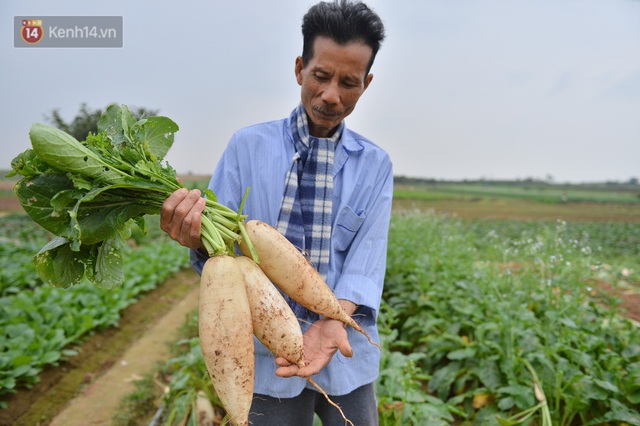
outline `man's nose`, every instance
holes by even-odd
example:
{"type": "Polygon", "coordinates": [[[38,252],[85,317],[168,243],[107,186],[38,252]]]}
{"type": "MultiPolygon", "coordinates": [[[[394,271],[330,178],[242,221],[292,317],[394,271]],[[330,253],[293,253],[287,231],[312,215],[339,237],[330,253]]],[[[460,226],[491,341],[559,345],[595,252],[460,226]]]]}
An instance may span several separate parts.
{"type": "Polygon", "coordinates": [[[337,87],[337,84],[332,82],[326,86],[323,92],[322,96],[322,100],[327,103],[332,105],[336,105],[340,102],[340,98],[339,87],[337,87]]]}

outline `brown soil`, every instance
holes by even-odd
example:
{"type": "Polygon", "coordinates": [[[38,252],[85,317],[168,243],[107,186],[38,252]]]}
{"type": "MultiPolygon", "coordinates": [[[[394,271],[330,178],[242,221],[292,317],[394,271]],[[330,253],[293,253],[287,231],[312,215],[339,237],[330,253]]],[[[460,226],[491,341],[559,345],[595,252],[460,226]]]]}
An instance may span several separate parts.
{"type": "Polygon", "coordinates": [[[89,336],[77,350],[79,354],[55,367],[48,368],[40,375],[41,379],[32,389],[22,390],[8,398],[8,409],[0,411],[0,425],[25,426],[54,424],[67,426],[101,424],[109,424],[120,398],[133,389],[132,379],[144,374],[147,368],[149,373],[157,361],[163,361],[168,352],[164,348],[171,340],[174,333],[184,322],[196,305],[199,278],[192,269],[187,269],[174,275],[124,311],[119,325],[89,336]],[[84,413],[84,417],[78,417],[79,413],[84,413]]]}
{"type": "Polygon", "coordinates": [[[22,211],[22,207],[16,197],[0,197],[0,212],[11,212],[22,211]]]}
{"type": "Polygon", "coordinates": [[[393,211],[416,211],[425,212],[432,211],[439,214],[446,214],[452,217],[467,219],[485,218],[504,219],[539,220],[554,221],[558,220],[573,221],[596,221],[629,222],[640,223],[640,204],[573,203],[559,205],[555,204],[538,203],[527,200],[501,199],[479,199],[459,200],[453,199],[433,200],[398,199],[393,202],[393,211]]]}
{"type": "Polygon", "coordinates": [[[612,295],[619,299],[620,303],[617,308],[621,309],[623,315],[640,323],[640,293],[622,289],[615,287],[608,283],[603,281],[598,281],[597,286],[600,290],[602,292],[607,295],[612,295]]]}

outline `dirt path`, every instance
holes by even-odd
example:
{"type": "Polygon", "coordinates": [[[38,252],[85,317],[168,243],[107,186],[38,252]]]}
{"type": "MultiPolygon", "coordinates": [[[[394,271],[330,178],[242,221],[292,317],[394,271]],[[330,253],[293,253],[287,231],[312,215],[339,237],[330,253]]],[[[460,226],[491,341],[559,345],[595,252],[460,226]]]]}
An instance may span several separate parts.
{"type": "Polygon", "coordinates": [[[187,315],[197,307],[198,299],[198,290],[196,286],[190,293],[163,317],[138,340],[114,363],[113,367],[88,386],[59,414],[51,421],[50,426],[75,426],[108,425],[117,410],[123,396],[135,390],[134,381],[139,379],[146,373],[152,373],[157,362],[169,359],[168,344],[173,341],[172,337],[177,326],[182,325],[187,315]]]}
{"type": "Polygon", "coordinates": [[[32,389],[20,391],[8,399],[9,409],[0,411],[0,426],[74,426],[109,425],[121,399],[134,388],[133,381],[147,372],[152,372],[156,364],[169,358],[167,343],[173,342],[175,334],[193,310],[197,308],[199,276],[190,268],[177,273],[129,307],[123,313],[118,327],[113,327],[91,336],[77,349],[79,354],[55,367],[47,368],[41,375],[41,380],[32,389]]]}

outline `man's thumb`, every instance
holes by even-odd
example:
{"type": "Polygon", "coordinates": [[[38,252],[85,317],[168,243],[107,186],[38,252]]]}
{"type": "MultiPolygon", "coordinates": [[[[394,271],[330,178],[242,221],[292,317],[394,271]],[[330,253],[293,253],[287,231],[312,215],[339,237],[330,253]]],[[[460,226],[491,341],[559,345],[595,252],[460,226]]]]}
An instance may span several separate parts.
{"type": "Polygon", "coordinates": [[[338,347],[340,352],[343,356],[350,357],[354,356],[353,355],[353,351],[350,345],[349,341],[347,337],[344,337],[339,343],[338,347]]]}

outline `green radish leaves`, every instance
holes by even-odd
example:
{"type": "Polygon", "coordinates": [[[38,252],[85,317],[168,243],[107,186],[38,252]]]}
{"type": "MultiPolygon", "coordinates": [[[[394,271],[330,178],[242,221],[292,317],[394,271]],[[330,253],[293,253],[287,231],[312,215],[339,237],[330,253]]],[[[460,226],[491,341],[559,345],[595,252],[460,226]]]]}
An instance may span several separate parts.
{"type": "Polygon", "coordinates": [[[158,159],[162,160],[173,143],[174,132],[178,130],[176,125],[170,120],[165,117],[149,117],[144,124],[133,128],[137,132],[136,136],[140,138],[145,145],[145,149],[147,149],[158,159]]]}
{"type": "Polygon", "coordinates": [[[32,125],[29,135],[33,149],[39,158],[51,166],[54,170],[64,171],[94,179],[99,178],[112,182],[118,182],[123,180],[122,176],[103,161],[90,149],[65,132],[56,128],[38,123],[32,125]]]}
{"type": "MultiPolygon", "coordinates": [[[[37,123],[31,127],[30,136],[32,147],[12,160],[12,170],[8,176],[21,175],[22,179],[15,185],[15,191],[21,204],[31,219],[56,236],[52,242],[44,247],[35,257],[38,274],[49,284],[60,287],[67,287],[78,283],[84,276],[99,286],[110,288],[123,283],[124,277],[121,250],[134,221],[144,230],[144,215],[159,214],[165,200],[176,190],[184,187],[173,168],[163,160],[173,143],[178,125],[166,117],[148,117],[137,120],[126,106],[111,105],[100,118],[97,133],[88,135],[85,141],[79,141],[61,130],[37,123]]],[[[235,253],[235,244],[242,238],[241,229],[245,216],[215,202],[216,196],[210,191],[206,191],[207,204],[203,213],[202,241],[210,256],[235,253]]]]}
{"type": "Polygon", "coordinates": [[[158,160],[162,160],[172,145],[174,140],[174,133],[178,130],[178,126],[171,120],[165,117],[152,117],[144,118],[136,122],[126,107],[119,107],[113,104],[106,111],[101,118],[98,127],[99,132],[106,132],[114,145],[118,145],[122,143],[137,143],[151,156],[158,160]]]}
{"type": "Polygon", "coordinates": [[[70,237],[67,220],[60,217],[69,214],[55,209],[52,203],[53,198],[59,194],[61,200],[73,187],[73,183],[64,173],[42,173],[25,177],[16,184],[14,190],[21,204],[28,215],[37,223],[47,230],[57,235],[70,237]]]}
{"type": "Polygon", "coordinates": [[[122,255],[122,249],[125,241],[117,236],[103,242],[98,246],[94,264],[89,267],[87,271],[90,280],[95,282],[106,283],[110,286],[114,286],[124,281],[124,267],[122,255]]]}
{"type": "Polygon", "coordinates": [[[89,134],[84,142],[78,141],[70,135],[53,127],[37,123],[32,126],[29,134],[32,148],[17,156],[12,162],[12,175],[21,175],[22,179],[15,185],[15,194],[31,219],[56,236],[35,255],[36,270],[43,280],[53,286],[68,287],[79,283],[84,276],[99,286],[111,288],[124,282],[123,262],[121,250],[130,232],[132,221],[141,222],[143,215],[159,213],[162,203],[172,192],[181,187],[174,169],[160,162],[171,147],[178,127],[173,121],[165,117],[152,117],[136,120],[126,106],[111,105],[100,119],[97,134],[89,134]]]}
{"type": "Polygon", "coordinates": [[[85,262],[87,262],[91,248],[85,246],[82,251],[78,252],[71,249],[71,241],[61,237],[56,237],[46,245],[36,254],[34,258],[36,270],[43,281],[50,285],[58,287],[68,287],[80,283],[85,273],[85,262]]]}

